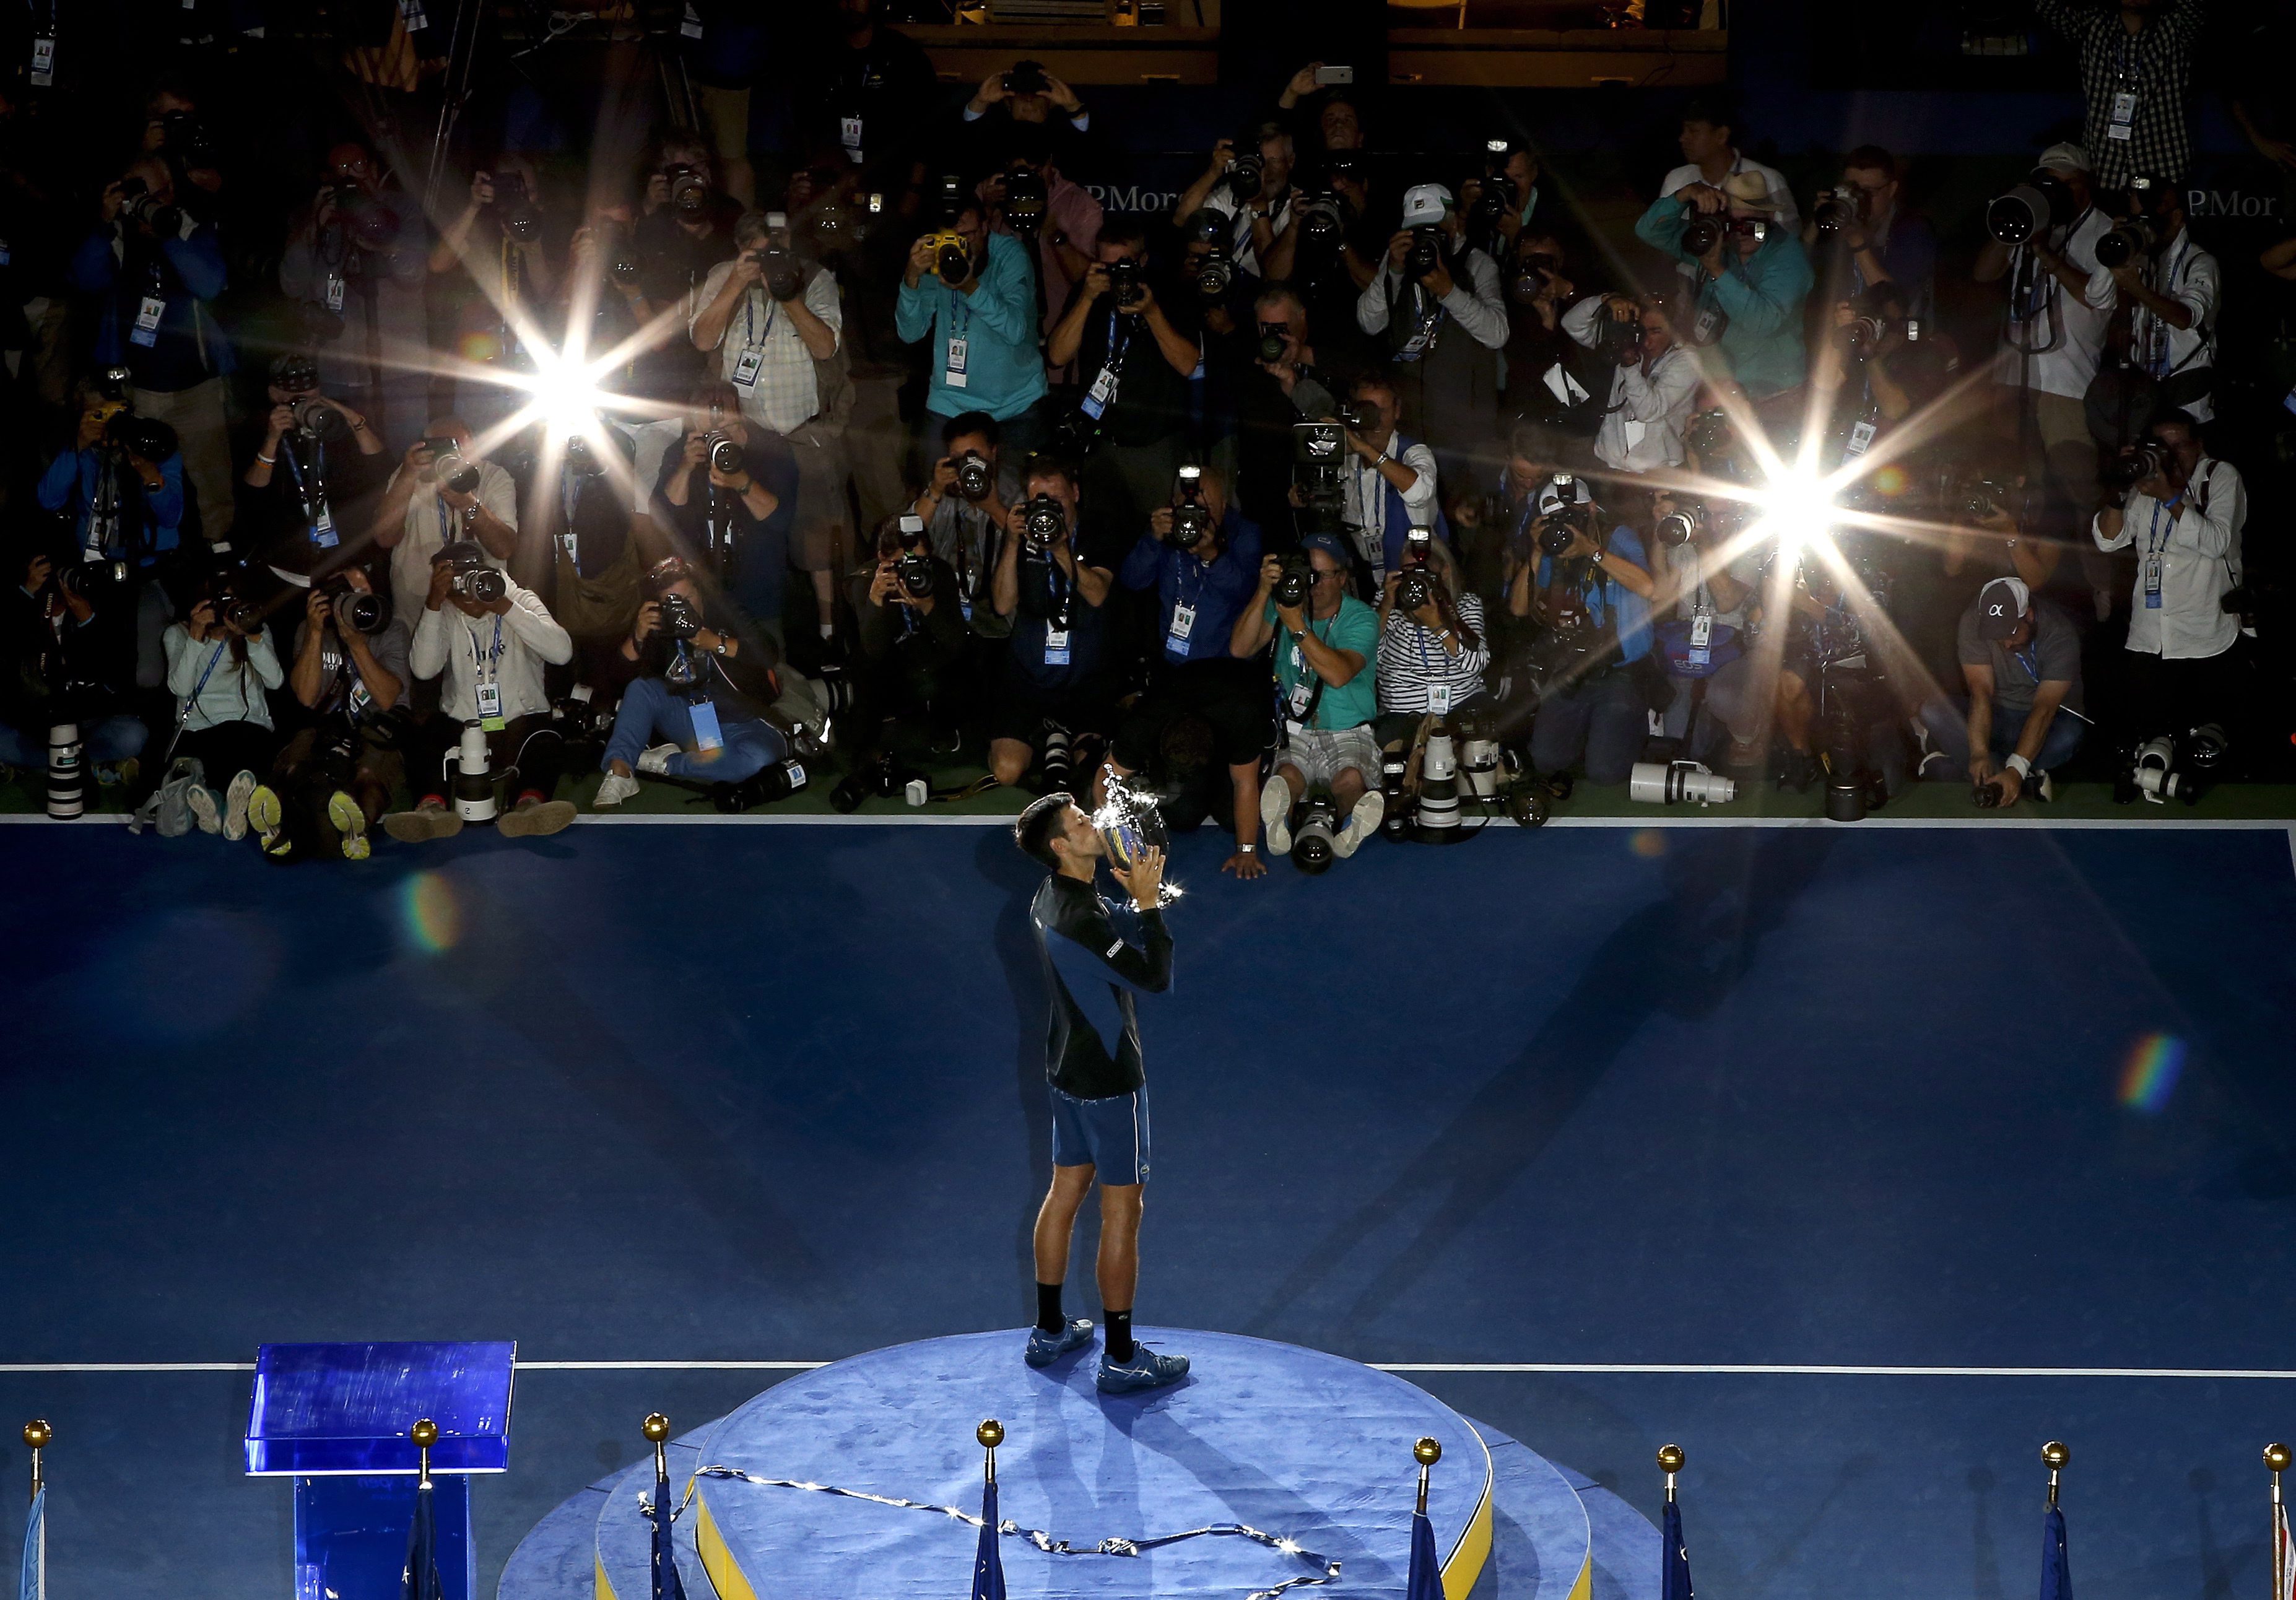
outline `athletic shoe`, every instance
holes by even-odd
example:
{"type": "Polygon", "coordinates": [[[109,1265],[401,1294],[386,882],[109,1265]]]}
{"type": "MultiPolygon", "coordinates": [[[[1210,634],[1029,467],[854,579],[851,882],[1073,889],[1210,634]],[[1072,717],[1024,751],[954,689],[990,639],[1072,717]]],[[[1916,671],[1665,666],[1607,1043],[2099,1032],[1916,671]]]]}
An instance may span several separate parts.
{"type": "Polygon", "coordinates": [[[1334,856],[1342,858],[1351,857],[1364,841],[1376,834],[1384,815],[1384,796],[1381,791],[1370,790],[1361,796],[1348,818],[1333,836],[1332,849],[1334,856]]]}
{"type": "Polygon", "coordinates": [[[1185,1356],[1156,1354],[1136,1342],[1132,1359],[1119,1365],[1103,1353],[1095,1378],[1096,1389],[1104,1393],[1117,1393],[1160,1387],[1177,1383],[1189,1372],[1189,1360],[1185,1356]]]}
{"type": "Polygon", "coordinates": [[[188,790],[187,800],[190,809],[200,831],[210,834],[221,833],[224,800],[212,788],[201,783],[195,783],[188,790]]]}
{"type": "Polygon", "coordinates": [[[202,790],[203,765],[198,758],[179,758],[150,803],[158,834],[164,838],[180,838],[190,832],[195,819],[191,801],[193,793],[202,790]]]}
{"type": "Polygon", "coordinates": [[[1780,790],[1790,790],[1798,793],[1806,792],[1820,773],[1818,763],[1810,752],[1788,748],[1782,758],[1778,783],[1780,790]]]}
{"type": "Polygon", "coordinates": [[[617,808],[640,792],[641,786],[635,776],[609,772],[603,777],[594,800],[594,809],[606,809],[617,808]]]}
{"type": "Polygon", "coordinates": [[[411,810],[388,814],[382,819],[385,830],[393,839],[403,842],[416,843],[453,836],[461,831],[463,824],[458,813],[442,803],[427,801],[411,810]]]}
{"type": "Polygon", "coordinates": [[[132,787],[140,773],[140,760],[131,756],[116,762],[99,762],[95,764],[94,772],[98,785],[102,788],[132,787]]]}
{"type": "Polygon", "coordinates": [[[2025,792],[2031,798],[2044,803],[2053,802],[2056,797],[2053,777],[2048,770],[2036,767],[2032,772],[2025,785],[2025,792]]]}
{"type": "Polygon", "coordinates": [[[1267,781],[1260,798],[1260,814],[1267,852],[1275,857],[1289,854],[1292,842],[1290,818],[1293,800],[1287,781],[1279,774],[1273,774],[1267,781]]]}
{"type": "Polygon", "coordinates": [[[1917,780],[1947,780],[1953,776],[1953,764],[1948,753],[1934,745],[1931,733],[1926,723],[1920,718],[1909,718],[1917,752],[1915,776],[1917,780]]]}
{"type": "Polygon", "coordinates": [[[562,800],[542,800],[529,797],[521,800],[497,819],[497,829],[504,836],[519,837],[554,834],[573,825],[578,813],[572,802],[562,800]]]}
{"type": "Polygon", "coordinates": [[[327,815],[330,822],[339,833],[342,856],[348,860],[365,860],[370,858],[372,848],[367,833],[367,824],[362,807],[345,792],[338,791],[331,794],[327,805],[327,815]]]}
{"type": "Polygon", "coordinates": [[[283,830],[283,808],[280,796],[268,784],[258,784],[247,798],[244,825],[257,833],[260,848],[266,856],[283,857],[289,852],[283,830]]]}
{"type": "Polygon", "coordinates": [[[651,747],[643,751],[635,765],[638,772],[659,775],[667,774],[668,760],[683,752],[680,744],[671,743],[651,747]]]}
{"type": "Polygon", "coordinates": [[[246,837],[249,824],[248,808],[250,799],[258,783],[252,771],[242,770],[232,779],[227,790],[226,809],[221,824],[223,835],[227,841],[237,841],[246,837]]]}
{"type": "Polygon", "coordinates": [[[1069,1319],[1061,1333],[1050,1333],[1040,1326],[1031,1327],[1024,1355],[1024,1362],[1032,1368],[1043,1368],[1061,1357],[1090,1342],[1095,1325],[1088,1318],[1069,1319]]]}

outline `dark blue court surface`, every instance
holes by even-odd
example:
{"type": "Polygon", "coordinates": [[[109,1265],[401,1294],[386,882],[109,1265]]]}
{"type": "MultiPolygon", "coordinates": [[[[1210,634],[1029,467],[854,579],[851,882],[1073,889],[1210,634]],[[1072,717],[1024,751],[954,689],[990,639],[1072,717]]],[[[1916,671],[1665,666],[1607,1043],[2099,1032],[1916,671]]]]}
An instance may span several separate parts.
{"type": "MultiPolygon", "coordinates": [[[[1220,881],[1210,833],[1180,841],[1177,988],[1144,1013],[1155,1120],[1142,1317],[1256,1334],[1385,1363],[2147,1369],[2143,1376],[1414,1373],[1438,1397],[1657,1512],[1656,1445],[1680,1440],[1693,1569],[1706,1596],[2019,1595],[2037,1580],[2044,1438],[2072,1444],[2065,1495],[2082,1600],[2259,1591],[2266,1579],[2263,1443],[2296,1433],[2289,1379],[2159,1376],[2164,1369],[2289,1369],[2296,1203],[2296,882],[2286,831],[1832,829],[1500,830],[1450,851],[1374,847],[1321,880],[1220,881]]],[[[1028,1317],[1027,1229],[1048,1160],[1027,865],[998,827],[589,825],[536,846],[477,837],[351,867],[266,871],[250,849],[27,825],[0,829],[12,1050],[0,1074],[0,1362],[248,1362],[260,1340],[513,1337],[534,1360],[819,1359],[1028,1317]]],[[[287,1595],[288,1490],[235,1476],[248,1377],[219,1374],[0,1374],[0,1419],[53,1419],[52,1588],[58,1600],[160,1591],[179,1600],[287,1595]]],[[[482,1593],[521,1535],[558,1501],[636,1454],[646,1409],[695,1422],[730,1411],[775,1373],[531,1371],[521,1374],[509,1475],[478,1484],[482,1593]]]]}

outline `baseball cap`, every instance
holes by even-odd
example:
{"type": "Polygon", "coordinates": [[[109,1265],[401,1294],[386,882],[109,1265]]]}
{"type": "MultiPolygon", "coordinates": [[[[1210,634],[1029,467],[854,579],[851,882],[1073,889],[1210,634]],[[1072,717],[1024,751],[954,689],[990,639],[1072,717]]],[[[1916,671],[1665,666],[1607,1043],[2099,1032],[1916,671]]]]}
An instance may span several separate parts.
{"type": "Polygon", "coordinates": [[[1978,633],[1981,640],[1997,641],[2008,638],[2030,607],[2030,589],[2021,579],[2013,577],[2000,577],[1990,581],[1980,590],[1978,599],[1980,611],[1978,633]]]}
{"type": "Polygon", "coordinates": [[[1340,563],[1343,570],[1350,563],[1351,556],[1346,544],[1336,535],[1326,532],[1317,532],[1306,535],[1300,540],[1302,553],[1319,550],[1328,554],[1340,563]]]}
{"type": "Polygon", "coordinates": [[[1404,227],[1439,225],[1454,201],[1453,193],[1441,184],[1423,184],[1407,190],[1404,199],[1402,222],[1404,227]]]}
{"type": "MultiPolygon", "coordinates": [[[[1541,516],[1550,515],[1564,507],[1566,503],[1565,486],[1550,477],[1538,490],[1538,511],[1541,516]]],[[[1569,482],[1569,504],[1582,505],[1590,503],[1593,498],[1592,488],[1584,479],[1573,476],[1569,482]]]]}
{"type": "Polygon", "coordinates": [[[2086,175],[2091,170],[2088,157],[2082,146],[2068,142],[2062,142],[2049,147],[2043,152],[2037,163],[2039,168],[2058,173],[2078,172],[2086,175]]]}

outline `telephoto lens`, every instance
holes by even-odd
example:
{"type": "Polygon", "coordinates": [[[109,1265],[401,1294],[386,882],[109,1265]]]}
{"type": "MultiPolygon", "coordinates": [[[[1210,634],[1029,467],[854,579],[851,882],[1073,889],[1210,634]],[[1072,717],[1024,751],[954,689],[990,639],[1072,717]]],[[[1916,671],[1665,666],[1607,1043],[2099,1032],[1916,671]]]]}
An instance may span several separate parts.
{"type": "Polygon", "coordinates": [[[338,439],[347,435],[348,431],[340,413],[332,406],[315,397],[307,397],[292,401],[290,407],[296,430],[305,437],[326,440],[338,439]]]}
{"type": "Polygon", "coordinates": [[[347,582],[338,579],[325,587],[334,615],[340,625],[370,636],[381,632],[385,626],[386,615],[382,597],[377,594],[352,589],[347,582]]]}
{"type": "Polygon", "coordinates": [[[1856,197],[1835,189],[1821,193],[1812,212],[1812,220],[1817,235],[1821,240],[1833,241],[1857,220],[1859,207],[1856,197]]]}
{"type": "Polygon", "coordinates": [[[2107,268],[2115,268],[2150,254],[2158,247],[2158,234],[2151,218],[2138,214],[2124,219],[2095,241],[2093,252],[2098,263],[2107,268]]]}
{"type": "Polygon", "coordinates": [[[1669,763],[1637,762],[1630,768],[1629,799],[1639,803],[1669,805],[1688,802],[1706,806],[1731,803],[1736,797],[1736,784],[1731,777],[1715,775],[1700,762],[1677,759],[1669,763]]]}
{"type": "Polygon", "coordinates": [[[1689,543],[1696,534],[1700,520],[1699,514],[1689,509],[1678,509],[1658,520],[1653,530],[1654,537],[1659,544],[1670,547],[1679,547],[1689,543]]]}
{"type": "Polygon", "coordinates": [[[1448,843],[1460,836],[1460,812],[1457,758],[1453,736],[1446,726],[1439,725],[1429,734],[1423,750],[1416,819],[1417,837],[1422,843],[1448,843]]]}
{"type": "Polygon", "coordinates": [[[1412,240],[1407,250],[1406,267],[1406,275],[1414,279],[1423,277],[1433,272],[1441,259],[1439,230],[1431,226],[1418,226],[1411,229],[1412,240]]]}
{"type": "Polygon", "coordinates": [[[1294,829],[1292,857],[1299,869],[1313,876],[1327,870],[1333,857],[1333,842],[1337,826],[1332,801],[1326,797],[1319,795],[1309,800],[1299,825],[1294,829]]]}
{"type": "Polygon", "coordinates": [[[1685,256],[1704,257],[1722,241],[1726,226],[1725,218],[1711,215],[1701,214],[1693,217],[1685,223],[1680,239],[1680,249],[1685,256]]]}
{"type": "Polygon", "coordinates": [[[1258,357],[1260,361],[1272,364],[1283,359],[1289,345],[1289,324],[1263,322],[1259,324],[1258,357]]]}
{"type": "Polygon", "coordinates": [[[977,452],[968,451],[955,462],[956,488],[961,496],[968,500],[980,501],[987,497],[992,487],[991,471],[988,461],[977,452]]]}
{"type": "Polygon", "coordinates": [[[458,494],[471,495],[480,487],[480,476],[478,467],[454,448],[432,456],[429,475],[433,484],[458,494]]]}
{"type": "Polygon", "coordinates": [[[455,590],[480,603],[491,604],[500,602],[507,596],[507,580],[504,573],[490,567],[484,567],[458,576],[455,585],[455,590]]]}
{"type": "Polygon", "coordinates": [[[742,445],[723,431],[714,431],[705,435],[709,464],[711,469],[721,474],[729,476],[742,472],[745,469],[746,459],[742,445]]]}
{"type": "Polygon", "coordinates": [[[458,749],[446,758],[455,768],[450,789],[457,816],[464,823],[481,823],[494,820],[497,813],[488,743],[480,722],[474,720],[463,724],[458,749]]]}
{"type": "Polygon", "coordinates": [[[1382,751],[1381,785],[1384,804],[1381,830],[1390,839],[1400,841],[1409,837],[1413,820],[1404,804],[1406,783],[1408,768],[1408,750],[1399,747],[1382,751]]]}
{"type": "MultiPolygon", "coordinates": [[[[807,785],[810,777],[805,766],[798,760],[787,759],[769,764],[739,784],[718,784],[711,786],[709,795],[715,808],[722,814],[737,814],[782,800],[807,785]]],[[[840,810],[849,811],[859,804],[857,796],[851,807],[840,805],[840,810]]],[[[832,804],[838,804],[835,795],[832,804]]]]}
{"type": "Polygon", "coordinates": [[[1069,729],[1058,724],[1048,724],[1046,730],[1040,768],[1046,792],[1071,791],[1074,776],[1072,734],[1069,729]]]}
{"type": "Polygon", "coordinates": [[[2055,173],[2038,169],[2028,179],[1989,203],[1986,215],[1987,232],[1999,242],[2013,245],[2024,243],[2037,234],[2072,221],[2079,209],[2068,185],[2055,173]]]}
{"type": "Polygon", "coordinates": [[[1463,795],[1488,802],[1498,797],[1502,755],[1490,718],[1479,708],[1471,707],[1457,713],[1453,719],[1458,743],[1463,795]]]}
{"type": "Polygon", "coordinates": [[[709,184],[697,169],[689,164],[681,163],[668,168],[670,201],[676,209],[690,216],[703,211],[709,204],[710,191],[709,184]]]}

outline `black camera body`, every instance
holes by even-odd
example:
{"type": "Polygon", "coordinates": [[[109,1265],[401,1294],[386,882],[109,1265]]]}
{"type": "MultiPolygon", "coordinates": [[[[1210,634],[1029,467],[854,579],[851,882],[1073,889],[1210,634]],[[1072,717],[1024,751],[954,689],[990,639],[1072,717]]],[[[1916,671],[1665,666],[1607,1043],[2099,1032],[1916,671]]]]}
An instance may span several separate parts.
{"type": "Polygon", "coordinates": [[[1041,493],[1024,503],[1021,508],[1023,546],[1031,554],[1042,556],[1068,535],[1066,510],[1061,502],[1051,496],[1041,493]]]}
{"type": "Polygon", "coordinates": [[[993,489],[993,473],[988,459],[976,451],[967,451],[955,460],[955,488],[961,498],[976,503],[986,499],[993,489]]]}
{"type": "Polygon", "coordinates": [[[1414,279],[1422,278],[1432,273],[1440,263],[1442,255],[1441,229],[1431,226],[1421,226],[1410,228],[1411,239],[1406,259],[1406,275],[1414,279]]]}
{"type": "Polygon", "coordinates": [[[1735,440],[1734,427],[1726,412],[1718,406],[1693,414],[1685,428],[1685,443],[1699,455],[1702,468],[1711,476],[1723,471],[1716,458],[1729,455],[1735,440]]]}
{"type": "Polygon", "coordinates": [[[1862,191],[1832,189],[1820,192],[1812,209],[1811,218],[1816,236],[1821,241],[1830,242],[1838,240],[1846,230],[1862,218],[1867,203],[1862,191]]]}
{"type": "Polygon", "coordinates": [[[1469,238],[1486,245],[1498,239],[1501,223],[1513,210],[1515,204],[1512,184],[1503,177],[1495,176],[1487,180],[1473,204],[1469,208],[1464,220],[1469,238]]]}
{"type": "Polygon", "coordinates": [[[541,217],[522,175],[505,171],[492,175],[495,198],[490,209],[495,221],[505,236],[521,244],[532,242],[540,235],[541,217]]]}
{"type": "Polygon", "coordinates": [[[1341,422],[1336,418],[1293,423],[1293,479],[1309,513],[1306,531],[1335,532],[1342,527],[1343,504],[1342,472],[1348,451],[1341,422]]]}
{"type": "Polygon", "coordinates": [[[667,637],[681,641],[689,641],[696,637],[703,624],[700,611],[686,595],[672,591],[660,595],[657,601],[660,630],[667,637]]]}
{"type": "Polygon", "coordinates": [[[139,459],[156,464],[178,452],[179,443],[175,429],[162,420],[138,415],[130,410],[115,414],[105,424],[104,443],[139,459]]]}
{"type": "Polygon", "coordinates": [[[704,435],[708,465],[718,473],[730,476],[745,471],[746,456],[742,443],[722,430],[714,430],[704,435]]]}
{"type": "Polygon", "coordinates": [[[699,168],[689,163],[676,163],[665,169],[669,184],[669,201],[676,210],[688,216],[697,215],[708,209],[711,193],[709,183],[699,168]]]}
{"type": "Polygon", "coordinates": [[[1643,328],[1638,312],[1634,317],[1624,319],[1606,314],[1600,320],[1599,351],[1615,365],[1623,367],[1639,364],[1643,355],[1643,328]]]}
{"type": "Polygon", "coordinates": [[[2174,458],[2168,447],[2156,439],[2147,437],[2122,448],[2102,464],[2099,473],[2101,482],[2123,495],[2141,481],[2167,472],[2174,458]]]}
{"type": "Polygon", "coordinates": [[[493,604],[507,597],[507,577],[491,565],[484,547],[474,540],[458,539],[444,546],[439,555],[448,562],[453,576],[450,593],[482,604],[493,604]]]}
{"type": "Polygon", "coordinates": [[[1395,608],[1407,613],[1415,612],[1433,602],[1440,587],[1433,573],[1423,568],[1406,570],[1398,578],[1395,594],[1395,608]]]}
{"type": "Polygon", "coordinates": [[[1275,603],[1283,609],[1298,609],[1305,606],[1313,591],[1316,573],[1308,557],[1295,554],[1283,557],[1281,570],[1271,592],[1275,603]]]}
{"type": "Polygon", "coordinates": [[[1200,297],[1207,300],[1218,300],[1227,294],[1234,283],[1234,264],[1225,246],[1216,246],[1194,260],[1192,268],[1194,285],[1200,297]]]}
{"type": "Polygon", "coordinates": [[[1025,235],[1035,233],[1042,224],[1048,204],[1047,188],[1041,176],[1031,170],[1019,169],[1005,174],[1004,209],[1006,219],[1015,232],[1025,235]]]}
{"type": "Polygon", "coordinates": [[[802,273],[795,255],[785,244],[775,242],[767,244],[757,257],[767,294],[777,302],[795,299],[802,288],[802,273]]]}
{"type": "Polygon", "coordinates": [[[1246,204],[1261,197],[1265,180],[1264,162],[1258,152],[1256,137],[1232,158],[1221,182],[1238,205],[1246,204]]]}
{"type": "Polygon", "coordinates": [[[1974,521],[1982,521],[2013,510],[2017,498],[2017,490],[1997,480],[1980,477],[1963,480],[1954,487],[1952,510],[1955,515],[1974,521]]]}
{"type": "Polygon", "coordinates": [[[1273,364],[1283,359],[1289,343],[1289,324],[1263,322],[1259,324],[1259,337],[1256,349],[1257,358],[1262,362],[1273,364]]]}
{"type": "Polygon", "coordinates": [[[1049,86],[1048,79],[1041,62],[1024,59],[1002,74],[1001,84],[1006,94],[1029,94],[1044,93],[1049,86]]]}
{"type": "Polygon", "coordinates": [[[1172,526],[1168,539],[1175,547],[1191,551],[1210,535],[1213,526],[1212,508],[1202,499],[1201,467],[1188,466],[1181,469],[1177,499],[1172,505],[1172,526]]]}
{"type": "Polygon", "coordinates": [[[181,214],[179,208],[160,202],[142,177],[129,176],[120,181],[122,201],[119,216],[124,226],[144,225],[162,240],[173,235],[180,230],[181,214]]]}
{"type": "Polygon", "coordinates": [[[1299,231],[1300,247],[1318,250],[1333,250],[1341,243],[1344,231],[1343,215],[1339,196],[1328,191],[1320,191],[1307,196],[1295,207],[1294,226],[1299,231]]]}
{"type": "Polygon", "coordinates": [[[1141,265],[1136,259],[1125,258],[1109,264],[1106,269],[1115,306],[1120,310],[1130,311],[1141,302],[1141,265]]]}

